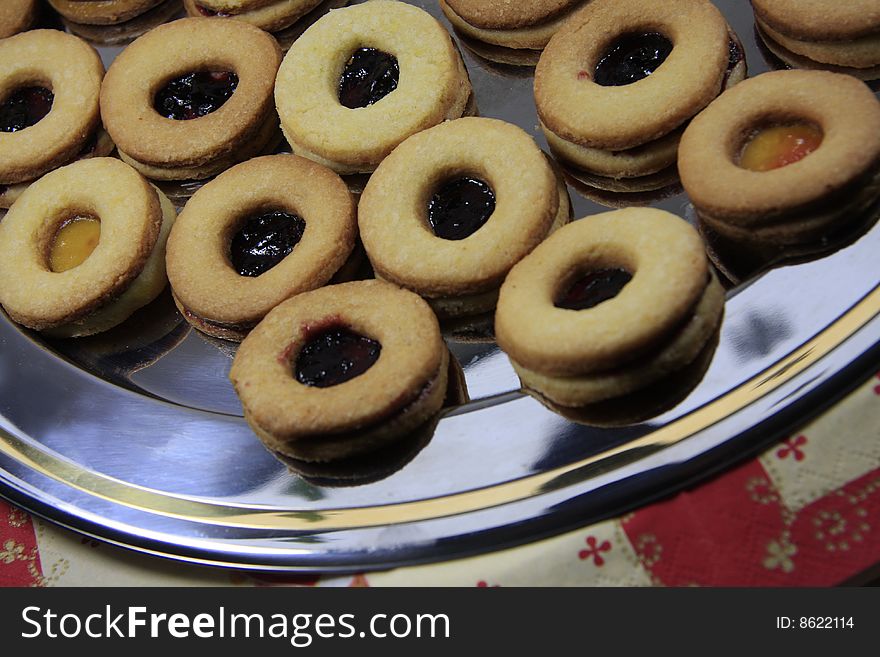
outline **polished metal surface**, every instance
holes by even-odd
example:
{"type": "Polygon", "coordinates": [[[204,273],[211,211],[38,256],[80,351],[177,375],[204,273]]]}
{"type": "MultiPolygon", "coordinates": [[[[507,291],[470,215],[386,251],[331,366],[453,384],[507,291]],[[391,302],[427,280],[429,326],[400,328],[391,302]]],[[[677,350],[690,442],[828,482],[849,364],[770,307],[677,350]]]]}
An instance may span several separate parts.
{"type": "MultiPolygon", "coordinates": [[[[874,226],[836,251],[815,260],[779,266],[730,289],[725,320],[716,356],[701,384],[676,407],[646,423],[610,430],[567,421],[518,391],[519,383],[505,355],[493,345],[448,341],[464,371],[471,403],[446,411],[429,443],[407,446],[380,472],[362,471],[360,485],[328,485],[325,479],[295,475],[265,450],[246,425],[227,376],[235,346],[194,332],[178,315],[168,293],[113,332],[84,340],[47,341],[0,318],[0,492],[19,504],[79,531],[141,550],[194,561],[276,569],[352,570],[450,558],[528,541],[623,511],[735,461],[828,404],[880,362],[880,226],[874,226]]],[[[538,129],[529,71],[489,65],[463,48],[481,114],[518,123],[545,145],[538,129]]],[[[768,68],[755,42],[750,5],[740,0],[717,1],[745,43],[752,75],[768,68]]],[[[684,194],[674,194],[654,204],[693,220],[693,212],[684,194]]],[[[572,189],[577,218],[606,210],[572,189]]],[[[440,16],[435,1],[413,2],[440,16]]],[[[120,48],[101,50],[108,62],[120,48]]]]}

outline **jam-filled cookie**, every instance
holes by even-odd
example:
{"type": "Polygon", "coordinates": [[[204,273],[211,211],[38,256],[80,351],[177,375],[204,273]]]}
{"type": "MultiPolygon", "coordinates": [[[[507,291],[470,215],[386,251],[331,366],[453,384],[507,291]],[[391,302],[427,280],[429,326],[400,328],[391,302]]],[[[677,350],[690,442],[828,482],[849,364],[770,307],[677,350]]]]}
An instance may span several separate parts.
{"type": "Polygon", "coordinates": [[[0,38],[5,38],[26,30],[30,28],[36,21],[39,9],[37,0],[5,0],[0,6],[0,38]]]}
{"type": "Polygon", "coordinates": [[[715,333],[723,316],[724,290],[710,270],[700,236],[686,221],[663,211],[646,208],[632,208],[592,216],[563,227],[514,267],[501,289],[496,316],[496,331],[499,345],[508,354],[525,388],[560,406],[575,408],[633,393],[687,366],[698,358],[715,333]]]}
{"type": "Polygon", "coordinates": [[[513,3],[503,0],[439,0],[441,9],[454,28],[467,39],[467,44],[482,57],[500,63],[518,65],[536,65],[542,50],[561,27],[579,8],[586,4],[585,0],[529,0],[513,3]]]}
{"type": "Polygon", "coordinates": [[[147,177],[156,180],[194,180],[207,178],[260,153],[278,138],[277,118],[273,108],[272,89],[281,54],[278,44],[269,34],[246,23],[215,18],[185,18],[156,28],[135,41],[119,55],[108,70],[101,93],[101,111],[106,128],[116,143],[121,157],[147,177]]]}
{"type": "Polygon", "coordinates": [[[75,23],[97,25],[109,25],[121,23],[135,18],[161,4],[166,0],[49,0],[49,4],[63,17],[75,23]]]}
{"type": "Polygon", "coordinates": [[[659,3],[642,0],[594,0],[572,18],[547,46],[536,69],[535,94],[539,116],[548,141],[556,156],[571,167],[599,179],[636,179],[642,183],[635,191],[644,191],[669,185],[667,171],[674,167],[680,135],[686,123],[724,90],[745,76],[744,51],[720,12],[707,0],[665,0],[659,3]]]}
{"type": "Polygon", "coordinates": [[[292,155],[275,155],[255,159],[228,170],[196,192],[184,208],[169,239],[167,260],[168,274],[176,302],[187,320],[201,331],[220,338],[240,340],[273,308],[290,297],[325,285],[345,266],[353,251],[357,232],[355,205],[346,185],[337,174],[317,163],[292,155]]]}
{"type": "Polygon", "coordinates": [[[180,0],[166,0],[136,16],[123,21],[109,24],[99,24],[81,23],[65,18],[64,25],[69,31],[93,44],[106,46],[113,45],[127,44],[152,29],[168,21],[178,17],[181,8],[180,0]]]}
{"type": "Polygon", "coordinates": [[[270,450],[302,461],[319,462],[331,461],[374,451],[416,431],[439,411],[446,396],[450,354],[442,338],[436,316],[419,296],[386,283],[373,280],[330,286],[296,296],[272,310],[241,344],[229,376],[241,400],[247,422],[270,450]]]}
{"type": "Polygon", "coordinates": [[[568,191],[532,138],[519,128],[499,120],[469,117],[447,122],[408,138],[381,164],[368,183],[359,205],[359,224],[363,243],[377,276],[418,293],[443,317],[474,315],[494,308],[501,283],[511,268],[554,230],[571,219],[568,191]]]}
{"type": "Polygon", "coordinates": [[[873,0],[849,0],[845,2],[829,2],[825,0],[752,0],[759,33],[771,52],[788,64],[800,68],[823,68],[848,73],[867,80],[880,79],[880,4],[873,0]]]}
{"type": "Polygon", "coordinates": [[[0,185],[9,186],[34,180],[49,171],[72,161],[98,139],[100,124],[98,100],[104,69],[100,58],[94,49],[79,38],[54,30],[33,30],[0,40],[0,185]]]}
{"type": "Polygon", "coordinates": [[[320,19],[293,44],[279,70],[275,92],[282,128],[295,153],[320,162],[343,174],[372,172],[391,151],[409,136],[447,120],[461,117],[467,109],[472,91],[463,62],[450,36],[438,21],[421,9],[397,1],[373,0],[367,3],[333,11],[320,19]]]}
{"type": "Polygon", "coordinates": [[[48,173],[26,190],[0,224],[0,302],[13,320],[30,328],[61,337],[73,337],[95,334],[112,328],[158,296],[167,283],[165,268],[165,242],[176,214],[173,205],[133,169],[116,159],[95,158],[78,162],[48,173]]]}
{"type": "Polygon", "coordinates": [[[317,7],[325,0],[183,0],[187,13],[191,16],[215,16],[225,18],[232,18],[247,22],[269,32],[280,31],[292,25],[317,7]]]}
{"type": "Polygon", "coordinates": [[[849,76],[821,71],[778,71],[757,76],[720,97],[691,123],[682,140],[679,165],[683,184],[702,220],[722,235],[747,241],[786,244],[808,242],[828,236],[850,218],[855,217],[877,197],[880,166],[880,103],[864,83],[849,76]]]}

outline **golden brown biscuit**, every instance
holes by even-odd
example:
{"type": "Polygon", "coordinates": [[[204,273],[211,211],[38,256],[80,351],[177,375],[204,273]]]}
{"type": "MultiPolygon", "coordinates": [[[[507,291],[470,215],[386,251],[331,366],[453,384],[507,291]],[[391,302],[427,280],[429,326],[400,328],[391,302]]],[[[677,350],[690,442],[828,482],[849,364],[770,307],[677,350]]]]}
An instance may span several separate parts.
{"type": "Polygon", "coordinates": [[[651,176],[674,165],[680,131],[686,123],[721,92],[745,77],[744,50],[719,11],[707,0],[671,0],[660,4],[638,0],[593,0],[561,29],[544,52],[536,70],[535,96],[542,127],[555,154],[564,162],[588,174],[614,179],[651,176]]]}
{"type": "Polygon", "coordinates": [[[49,4],[60,14],[65,18],[81,24],[107,25],[121,23],[134,18],[148,11],[158,5],[165,0],[49,0],[49,4]]]}
{"type": "Polygon", "coordinates": [[[66,337],[92,334],[111,328],[154,299],[165,286],[165,242],[175,215],[174,208],[167,199],[132,169],[117,159],[95,158],[77,162],[50,173],[31,185],[20,197],[0,224],[0,247],[5,254],[0,265],[0,302],[13,320],[31,328],[66,337]],[[75,260],[62,267],[56,266],[60,239],[66,228],[79,221],[98,224],[97,236],[89,248],[80,247],[75,260]]]}
{"type": "Polygon", "coordinates": [[[841,221],[854,216],[878,195],[877,173],[880,166],[880,103],[864,84],[848,76],[820,71],[780,71],[764,74],[722,95],[692,122],[682,139],[679,163],[682,182],[702,219],[717,231],[736,239],[790,244],[812,240],[837,229],[841,221]],[[783,159],[769,164],[769,170],[750,170],[743,163],[746,148],[765,132],[784,130],[789,126],[815,132],[817,143],[803,151],[797,140],[780,146],[794,150],[768,153],[768,157],[783,159]]]}
{"type": "Polygon", "coordinates": [[[169,239],[167,261],[169,278],[175,298],[188,321],[201,330],[217,337],[240,340],[273,308],[290,297],[325,285],[346,265],[354,249],[357,230],[354,201],[345,184],[337,174],[318,164],[292,155],[275,155],[255,159],[232,168],[201,188],[186,205],[169,239]]]}
{"type": "Polygon", "coordinates": [[[163,0],[161,3],[139,15],[119,23],[97,25],[97,24],[78,23],[69,19],[63,19],[65,27],[72,33],[95,45],[105,46],[127,44],[148,31],[178,16],[181,9],[181,0],[163,0]]]}
{"type": "Polygon", "coordinates": [[[525,387],[562,406],[577,407],[630,393],[690,364],[700,354],[718,327],[724,306],[724,291],[710,272],[700,237],[691,226],[672,214],[648,208],[633,208],[588,217],[560,229],[513,268],[502,286],[495,322],[499,346],[508,354],[525,387]]]}
{"type": "Polygon", "coordinates": [[[243,21],[270,32],[276,32],[287,28],[316,8],[324,0],[273,0],[243,7],[233,11],[212,9],[201,0],[184,0],[184,6],[189,16],[193,16],[230,18],[243,21]]]}
{"type": "Polygon", "coordinates": [[[394,148],[411,135],[447,120],[462,117],[471,95],[471,86],[459,53],[449,35],[439,22],[421,9],[400,2],[373,0],[367,3],[333,11],[321,18],[293,44],[279,70],[275,92],[277,106],[284,132],[295,153],[322,163],[340,173],[367,173],[372,171],[394,148]]]}
{"type": "Polygon", "coordinates": [[[5,185],[29,181],[72,160],[84,148],[99,126],[98,100],[104,69],[100,58],[94,49],[79,38],[54,30],[34,30],[0,40],[0,174],[0,183],[5,185]]]}
{"type": "Polygon", "coordinates": [[[532,138],[518,127],[495,119],[463,118],[423,131],[404,142],[379,167],[364,190],[359,207],[359,222],[363,243],[377,276],[419,293],[444,317],[478,314],[494,308],[499,286],[512,266],[571,217],[567,191],[532,138]]]}
{"type": "Polygon", "coordinates": [[[862,79],[870,80],[880,77],[880,6],[871,0],[860,0],[830,3],[819,0],[753,0],[758,31],[768,48],[789,65],[801,68],[824,68],[837,72],[850,73],[862,79]]]}
{"type": "Polygon", "coordinates": [[[36,20],[39,9],[37,0],[5,0],[0,6],[0,38],[5,38],[26,30],[30,28],[36,20]]]}
{"type": "Polygon", "coordinates": [[[533,65],[537,60],[529,62],[537,57],[553,36],[586,2],[582,0],[527,0],[523,2],[513,3],[500,0],[439,0],[440,7],[454,28],[462,35],[484,46],[476,46],[484,57],[492,61],[517,65],[533,65]]]}
{"type": "Polygon", "coordinates": [[[222,169],[255,154],[254,150],[272,140],[277,120],[272,109],[272,91],[281,53],[276,41],[263,31],[245,23],[214,18],[186,18],[158,27],[135,41],[119,55],[109,69],[101,93],[101,112],[107,129],[116,143],[122,156],[148,176],[160,179],[188,179],[208,177],[222,169]]]}
{"type": "Polygon", "coordinates": [[[442,339],[436,318],[424,301],[416,295],[380,281],[366,281],[326,287],[294,297],[274,309],[242,343],[229,374],[252,429],[271,450],[305,461],[330,461],[372,451],[405,436],[430,420],[441,408],[447,388],[449,353],[442,339]]]}

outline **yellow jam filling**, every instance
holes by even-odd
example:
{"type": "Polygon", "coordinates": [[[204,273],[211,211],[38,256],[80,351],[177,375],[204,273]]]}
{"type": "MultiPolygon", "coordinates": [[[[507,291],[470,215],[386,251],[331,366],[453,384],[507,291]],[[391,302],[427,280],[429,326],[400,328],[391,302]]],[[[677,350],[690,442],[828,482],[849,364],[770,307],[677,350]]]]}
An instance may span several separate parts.
{"type": "Polygon", "coordinates": [[[49,266],[52,271],[58,273],[66,271],[80,265],[92,254],[100,239],[101,228],[99,219],[87,217],[76,217],[64,223],[57,233],[51,248],[49,258],[49,266]]]}
{"type": "Polygon", "coordinates": [[[746,143],[741,155],[740,166],[748,170],[763,172],[783,167],[797,162],[819,148],[823,140],[823,133],[819,128],[808,124],[796,124],[776,126],[760,130],[746,143]]]}

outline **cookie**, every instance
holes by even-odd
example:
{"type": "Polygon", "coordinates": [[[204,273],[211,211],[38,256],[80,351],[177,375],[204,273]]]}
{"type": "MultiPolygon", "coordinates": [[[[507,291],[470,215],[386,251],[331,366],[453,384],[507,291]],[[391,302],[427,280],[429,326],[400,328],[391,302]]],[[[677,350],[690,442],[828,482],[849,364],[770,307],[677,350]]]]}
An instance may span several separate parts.
{"type": "Polygon", "coordinates": [[[419,296],[383,282],[373,280],[330,286],[294,297],[272,310],[241,344],[229,376],[241,401],[248,424],[270,450],[306,462],[326,462],[372,452],[407,436],[425,424],[441,409],[447,390],[449,353],[442,339],[437,321],[429,306],[419,296]]]}
{"type": "Polygon", "coordinates": [[[727,88],[746,77],[744,50],[722,15],[708,0],[671,0],[661,3],[640,0],[595,0],[576,14],[553,38],[540,58],[535,77],[535,97],[542,128],[555,155],[570,167],[587,174],[613,180],[636,179],[652,183],[639,185],[639,192],[669,184],[668,177],[651,182],[648,178],[674,168],[679,140],[687,122],[727,88]]]}
{"type": "Polygon", "coordinates": [[[276,32],[289,27],[315,9],[324,0],[256,0],[256,2],[206,2],[202,0],[182,0],[188,15],[193,16],[231,18],[243,21],[269,32],[276,32]]]}
{"type": "Polygon", "coordinates": [[[438,21],[419,8],[387,0],[374,0],[367,3],[333,11],[320,19],[295,42],[285,57],[278,74],[275,95],[283,131],[295,153],[319,162],[342,174],[369,173],[396,147],[409,136],[447,120],[461,117],[466,110],[472,91],[462,60],[450,36],[438,21]]]}
{"type": "Polygon", "coordinates": [[[830,3],[819,0],[752,0],[759,33],[770,49],[784,61],[797,67],[803,64],[830,67],[839,72],[847,72],[867,80],[880,78],[880,6],[872,0],[830,3]]]}
{"type": "Polygon", "coordinates": [[[35,22],[37,18],[39,10],[37,0],[5,0],[0,6],[0,39],[8,37],[24,31],[30,28],[35,22]]]}
{"type": "Polygon", "coordinates": [[[683,184],[702,220],[719,233],[738,241],[795,244],[817,240],[838,230],[843,222],[855,217],[875,199],[880,191],[880,102],[864,84],[849,76],[821,71],[778,71],[757,76],[720,97],[693,121],[683,136],[678,162],[683,184]]]}
{"type": "Polygon", "coordinates": [[[101,111],[105,126],[117,145],[121,158],[147,177],[156,180],[195,180],[207,178],[258,154],[278,139],[277,120],[273,110],[272,90],[281,55],[278,45],[270,35],[246,23],[215,18],[185,18],[156,28],[138,39],[120,53],[108,71],[101,92],[101,111]]]}
{"type": "Polygon", "coordinates": [[[478,53],[485,58],[498,63],[521,65],[534,65],[541,52],[553,36],[576,11],[587,3],[583,0],[532,0],[525,2],[513,3],[502,0],[439,0],[441,9],[456,31],[473,42],[478,53]]]}
{"type": "Polygon", "coordinates": [[[368,183],[359,203],[359,225],[363,242],[376,276],[423,295],[442,318],[482,314],[494,308],[501,283],[511,268],[554,230],[571,219],[568,191],[532,138],[520,128],[495,119],[469,117],[447,122],[408,138],[381,164],[368,183]]]}
{"type": "Polygon", "coordinates": [[[110,25],[124,22],[132,19],[152,9],[165,0],[48,0],[50,5],[63,17],[75,23],[97,25],[110,25]]]}
{"type": "MultiPolygon", "coordinates": [[[[115,145],[109,135],[103,128],[99,128],[86,143],[72,161],[77,161],[97,157],[109,157],[115,149],[115,145]]],[[[33,181],[24,182],[6,185],[0,185],[0,209],[8,209],[32,183],[33,181]]]]}
{"type": "Polygon", "coordinates": [[[0,224],[0,249],[5,254],[0,263],[0,303],[13,320],[28,327],[59,337],[74,337],[99,333],[120,324],[136,310],[156,298],[167,283],[165,272],[165,242],[176,214],[170,202],[133,169],[116,159],[95,158],[74,163],[47,174],[28,188],[16,202],[0,224]]]}
{"type": "Polygon", "coordinates": [[[233,167],[197,191],[184,208],[169,238],[167,258],[168,274],[175,300],[186,319],[198,329],[215,337],[240,340],[273,308],[290,297],[325,285],[349,263],[354,249],[357,230],[354,201],[345,184],[338,175],[321,165],[293,155],[275,155],[255,159],[233,167]]]}
{"type": "Polygon", "coordinates": [[[98,101],[104,69],[100,58],[94,49],[79,38],[54,30],[31,30],[0,41],[0,170],[0,186],[32,181],[49,171],[72,161],[96,135],[100,124],[98,101]]]}
{"type": "Polygon", "coordinates": [[[95,45],[108,46],[126,44],[158,26],[178,16],[181,9],[180,0],[164,0],[161,3],[139,15],[119,23],[107,24],[96,24],[78,23],[69,19],[63,19],[65,27],[72,33],[95,45]]]}
{"type": "Polygon", "coordinates": [[[686,221],[664,211],[646,208],[632,208],[587,217],[561,228],[512,269],[501,289],[495,321],[499,346],[507,353],[525,388],[560,406],[575,408],[632,393],[687,366],[699,356],[720,324],[724,306],[724,291],[710,270],[700,236],[686,221]]]}

